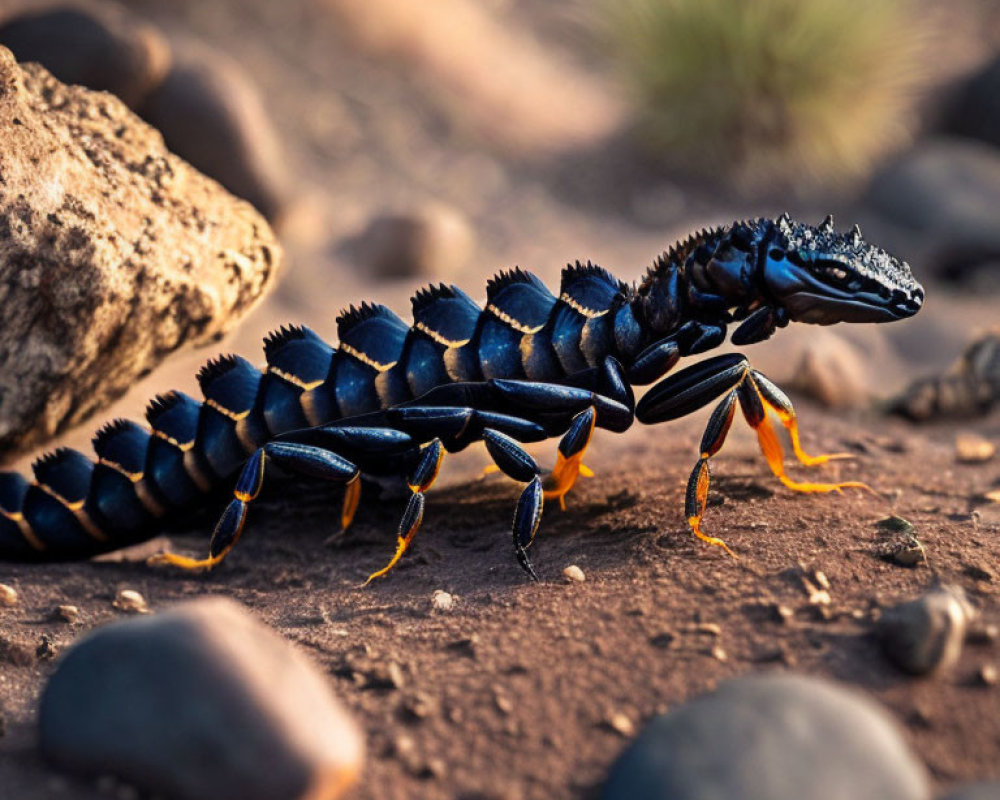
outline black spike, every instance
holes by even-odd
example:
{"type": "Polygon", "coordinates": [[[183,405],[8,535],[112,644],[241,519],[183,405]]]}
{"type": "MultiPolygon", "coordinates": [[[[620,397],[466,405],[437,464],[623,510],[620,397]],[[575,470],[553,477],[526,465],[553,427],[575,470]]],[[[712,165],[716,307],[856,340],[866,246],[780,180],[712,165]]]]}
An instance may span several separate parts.
{"type": "Polygon", "coordinates": [[[278,330],[269,332],[265,337],[263,343],[265,358],[267,361],[278,350],[290,341],[297,340],[301,340],[307,338],[306,330],[303,326],[290,325],[288,326],[282,325],[278,330]]]}

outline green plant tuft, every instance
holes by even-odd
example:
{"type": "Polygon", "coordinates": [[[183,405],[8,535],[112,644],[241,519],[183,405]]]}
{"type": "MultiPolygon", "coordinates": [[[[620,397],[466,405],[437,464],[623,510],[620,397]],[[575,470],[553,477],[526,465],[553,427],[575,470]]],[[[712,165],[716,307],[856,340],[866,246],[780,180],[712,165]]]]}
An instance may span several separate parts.
{"type": "Polygon", "coordinates": [[[914,5],[904,0],[596,0],[600,31],[610,46],[612,57],[637,102],[637,131],[648,148],[669,163],[748,184],[846,180],[863,173],[877,155],[907,136],[912,93],[920,75],[921,37],[914,21],[914,5]]]}

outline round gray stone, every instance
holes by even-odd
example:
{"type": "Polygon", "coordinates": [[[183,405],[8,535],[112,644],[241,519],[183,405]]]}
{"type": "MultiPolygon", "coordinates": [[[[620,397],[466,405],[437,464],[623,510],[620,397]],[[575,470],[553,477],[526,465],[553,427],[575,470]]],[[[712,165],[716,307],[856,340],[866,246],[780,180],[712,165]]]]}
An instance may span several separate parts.
{"type": "Polygon", "coordinates": [[[113,774],[134,786],[178,800],[261,800],[286,799],[333,800],[356,780],[363,757],[363,742],[357,728],[333,696],[325,676],[285,642],[231,600],[207,599],[185,604],[162,614],[110,624],[85,637],[68,652],[42,693],[39,716],[40,744],[43,755],[57,767],[86,775],[113,774]]]}
{"type": "Polygon", "coordinates": [[[925,800],[931,795],[925,769],[910,750],[887,714],[864,696],[821,679],[776,674],[737,679],[650,722],[613,766],[601,793],[602,800],[866,800],[925,800]]]}
{"type": "Polygon", "coordinates": [[[38,62],[62,82],[113,93],[133,109],[166,75],[170,64],[170,49],[166,40],[156,29],[132,16],[125,9],[112,4],[98,4],[85,9],[72,6],[56,7],[13,15],[0,23],[0,43],[12,51],[19,62],[38,62]]]}
{"type": "Polygon", "coordinates": [[[941,798],[941,800],[1000,800],[1000,782],[996,781],[992,781],[966,785],[958,788],[952,792],[941,798]]]}

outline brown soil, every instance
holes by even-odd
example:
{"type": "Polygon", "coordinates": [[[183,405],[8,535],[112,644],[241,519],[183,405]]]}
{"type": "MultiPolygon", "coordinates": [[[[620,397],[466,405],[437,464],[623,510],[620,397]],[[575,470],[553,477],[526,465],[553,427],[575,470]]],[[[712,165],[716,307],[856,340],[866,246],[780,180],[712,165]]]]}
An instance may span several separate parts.
{"type": "MultiPolygon", "coordinates": [[[[143,592],[154,610],[188,597],[223,593],[243,602],[317,660],[367,731],[370,750],[357,798],[522,798],[588,797],[626,741],[610,722],[619,713],[636,725],[729,677],[773,668],[829,676],[867,691],[888,707],[941,786],[996,774],[1000,692],[977,684],[977,669],[1000,660],[998,645],[969,645],[953,673],[928,679],[907,678],[888,664],[872,634],[872,620],[885,605],[914,596],[939,580],[963,585],[988,622],[1000,622],[1000,507],[982,499],[998,482],[998,468],[956,464],[951,429],[920,430],[880,420],[847,421],[806,408],[807,446],[856,452],[858,459],[818,468],[825,476],[863,479],[892,499],[855,492],[839,497],[792,495],[768,476],[749,434],[737,430],[718,462],[707,526],[740,553],[739,563],[689,537],[681,519],[682,489],[704,416],[659,429],[598,436],[589,460],[600,477],[580,484],[566,513],[549,508],[533,554],[542,583],[528,583],[511,557],[508,525],[517,491],[501,480],[472,481],[431,492],[425,525],[410,555],[390,578],[363,589],[359,583],[389,557],[400,501],[366,506],[350,536],[323,546],[338,517],[338,497],[319,484],[273,488],[254,509],[248,535],[220,570],[199,576],[150,569],[138,562],[4,567],[3,575],[22,595],[20,606],[3,612],[0,693],[8,735],[0,743],[0,784],[22,800],[53,796],[53,786],[68,788],[64,796],[98,797],[91,784],[50,777],[31,750],[33,704],[53,664],[34,655],[43,640],[59,651],[88,629],[119,616],[110,603],[121,587],[143,592]],[[890,512],[911,520],[928,552],[930,567],[906,568],[879,559],[886,538],[873,523],[890,512]],[[829,606],[812,605],[802,577],[815,568],[825,573],[831,583],[829,606]],[[430,595],[439,588],[458,596],[453,611],[433,611],[430,595]],[[78,605],[81,617],[73,625],[50,620],[57,604],[78,605]],[[585,583],[569,583],[561,573],[571,563],[584,569],[585,583]],[[777,604],[793,613],[783,622],[777,604]]],[[[206,546],[203,535],[173,535],[174,546],[195,552],[206,546]]],[[[979,431],[996,439],[1000,424],[996,417],[979,431]]],[[[484,460],[473,453],[460,460],[475,470],[484,460]]]]}
{"type": "MultiPolygon", "coordinates": [[[[818,474],[865,480],[887,495],[806,496],[789,493],[770,477],[749,433],[735,428],[719,460],[706,526],[741,554],[739,563],[691,538],[682,520],[683,491],[707,414],[618,436],[598,432],[589,461],[600,477],[580,482],[565,514],[548,508],[533,555],[542,583],[529,584],[514,562],[508,530],[517,490],[501,480],[476,480],[485,459],[479,452],[448,460],[442,486],[429,494],[425,527],[405,561],[388,579],[361,590],[362,579],[388,560],[402,501],[366,504],[350,536],[324,545],[339,520],[339,494],[313,482],[270,486],[253,510],[246,538],[222,567],[208,575],[180,575],[135,561],[31,566],[0,564],[0,580],[18,588],[20,605],[0,611],[0,794],[21,799],[106,797],[93,782],[72,781],[45,770],[32,749],[34,704],[53,662],[35,654],[43,642],[58,652],[87,630],[121,616],[110,604],[119,588],[138,589],[156,611],[180,599],[221,593],[239,600],[318,660],[367,732],[370,748],[357,798],[588,798],[625,742],[620,714],[637,728],[648,718],[735,675],[777,668],[833,676],[885,702],[941,786],[1000,774],[1000,689],[976,685],[980,666],[1000,662],[1000,645],[969,645],[953,673],[929,679],[906,678],[888,664],[872,634],[872,620],[884,605],[913,597],[940,579],[965,587],[987,621],[1000,622],[1000,505],[982,497],[1000,485],[999,464],[957,465],[952,426],[917,428],[892,420],[829,413],[801,403],[807,449],[854,451],[858,459],[817,468],[818,474]],[[891,512],[912,520],[932,566],[909,569],[879,559],[884,537],[873,524],[891,512]],[[831,582],[829,607],[812,605],[801,578],[811,569],[823,570],[831,582]],[[451,612],[432,611],[431,594],[440,588],[459,597],[451,612]],[[51,621],[57,604],[81,609],[74,624],[51,621]],[[568,583],[561,573],[571,563],[584,569],[585,583],[568,583]],[[783,623],[775,605],[793,610],[783,623]]],[[[565,260],[590,257],[632,280],[667,243],[696,226],[784,210],[817,220],[844,200],[741,202],[717,188],[680,185],[610,145],[544,161],[514,159],[476,137],[475,121],[454,120],[455,99],[437,95],[426,73],[367,55],[319,2],[156,2],[135,2],[171,33],[190,30],[239,59],[262,87],[290,154],[302,201],[284,228],[290,270],[276,295],[249,319],[226,347],[259,360],[261,334],[283,322],[302,321],[332,339],[336,310],[360,299],[379,299],[404,315],[417,280],[374,286],[340,258],[337,241],[361,228],[370,214],[435,200],[461,207],[479,236],[476,261],[455,281],[477,298],[495,268],[521,263],[554,285],[565,260]]],[[[835,330],[862,348],[882,395],[956,357],[973,330],[996,320],[996,298],[949,297],[929,286],[927,307],[914,320],[891,326],[838,326],[835,330]]],[[[209,353],[178,357],[108,412],[138,418],[147,397],[170,386],[196,393],[194,373],[209,353]]],[[[792,325],[767,344],[749,350],[756,365],[780,382],[789,377],[797,348],[814,330],[792,325]]],[[[533,26],[553,48],[557,3],[501,2],[510,23],[533,26]]],[[[202,552],[212,521],[208,513],[189,533],[170,535],[179,550],[202,552]]],[[[1000,417],[965,425],[997,442],[1000,417]]],[[[61,443],[84,447],[98,420],[61,443]]],[[[551,465],[555,444],[549,443],[538,456],[551,465]]]]}

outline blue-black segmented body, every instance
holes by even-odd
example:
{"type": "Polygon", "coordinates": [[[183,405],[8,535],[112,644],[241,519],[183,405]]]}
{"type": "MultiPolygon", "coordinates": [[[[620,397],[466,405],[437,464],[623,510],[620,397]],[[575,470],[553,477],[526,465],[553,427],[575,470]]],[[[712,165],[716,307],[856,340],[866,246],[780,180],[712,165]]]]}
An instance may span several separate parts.
{"type": "MultiPolygon", "coordinates": [[[[435,438],[450,452],[483,438],[499,463],[524,476],[526,467],[505,441],[535,441],[567,432],[583,407],[594,406],[597,427],[624,431],[634,417],[650,423],[681,415],[707,402],[701,373],[671,377],[669,409],[664,409],[665,381],[635,409],[630,388],[662,378],[681,358],[719,346],[732,323],[739,323],[731,338],[737,345],[761,341],[793,319],[826,325],[838,321],[887,321],[915,314],[924,295],[906,265],[861,240],[859,231],[838,235],[829,219],[816,228],[783,218],[739,222],[696,234],[661,255],[637,287],[623,283],[598,266],[578,263],[565,268],[557,297],[533,275],[517,268],[500,273],[488,282],[484,309],[456,286],[428,286],[412,297],[413,325],[408,325],[385,306],[364,303],[343,312],[337,321],[339,344],[332,346],[305,327],[283,327],[264,340],[266,367],[262,372],[237,355],[212,360],[198,373],[203,402],[175,391],[155,398],[145,412],[150,429],[119,419],[100,428],[93,441],[97,463],[78,452],[60,448],[36,461],[32,483],[15,472],[0,473],[0,559],[51,560],[81,558],[147,539],[157,532],[162,520],[189,514],[214,487],[229,486],[252,454],[274,440],[328,449],[366,475],[407,474],[418,467],[423,446],[435,438]]],[[[569,433],[567,457],[586,444],[592,419],[569,433]]]]}

